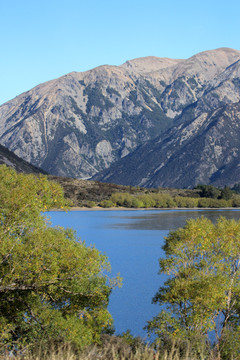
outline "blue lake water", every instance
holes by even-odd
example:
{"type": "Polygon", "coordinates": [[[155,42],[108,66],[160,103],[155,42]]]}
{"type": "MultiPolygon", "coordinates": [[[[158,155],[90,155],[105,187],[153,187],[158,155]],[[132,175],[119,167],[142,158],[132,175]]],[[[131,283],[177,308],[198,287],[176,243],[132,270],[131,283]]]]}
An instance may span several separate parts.
{"type": "Polygon", "coordinates": [[[159,312],[159,306],[151,304],[152,298],[158,289],[164,282],[166,278],[164,275],[158,275],[159,268],[157,260],[165,255],[161,248],[164,242],[164,237],[168,235],[169,231],[184,225],[188,218],[196,218],[203,215],[215,222],[219,216],[224,216],[230,218],[240,219],[240,211],[238,210],[144,210],[90,211],[48,212],[47,214],[50,218],[53,225],[59,225],[65,227],[70,227],[76,230],[78,236],[83,240],[85,240],[87,245],[95,245],[97,249],[106,254],[108,257],[112,267],[112,277],[119,273],[123,279],[123,284],[121,288],[115,288],[110,297],[109,310],[114,319],[114,323],[117,335],[130,328],[132,335],[146,337],[146,333],[143,329],[147,321],[159,312]]]}

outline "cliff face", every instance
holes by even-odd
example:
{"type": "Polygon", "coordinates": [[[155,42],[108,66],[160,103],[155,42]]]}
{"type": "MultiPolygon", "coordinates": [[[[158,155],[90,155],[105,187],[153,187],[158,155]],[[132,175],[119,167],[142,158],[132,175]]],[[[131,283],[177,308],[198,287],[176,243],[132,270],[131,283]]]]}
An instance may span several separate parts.
{"type": "MultiPolygon", "coordinates": [[[[0,108],[0,142],[21,157],[54,175],[88,178],[106,169],[111,165],[121,160],[118,165],[110,169],[108,175],[100,174],[98,178],[104,180],[122,182],[117,168],[123,163],[126,170],[124,177],[125,183],[134,182],[131,166],[133,151],[140,146],[136,159],[140,160],[142,175],[135,183],[151,186],[156,186],[162,182],[167,186],[169,179],[168,170],[170,158],[178,163],[180,158],[177,154],[183,152],[186,145],[192,141],[197,146],[194,139],[199,138],[198,131],[203,131],[203,124],[212,124],[212,119],[230,123],[220,131],[226,131],[232,127],[231,120],[227,121],[226,118],[234,119],[237,124],[240,89],[239,63],[240,51],[224,48],[198,54],[186,60],[177,60],[164,58],[150,57],[131,60],[120,66],[102,66],[83,73],[72,73],[40,85],[4,104],[0,108]],[[148,169],[150,161],[147,155],[147,149],[160,143],[159,148],[154,150],[154,161],[158,164],[158,158],[164,159],[153,169],[148,169]],[[161,173],[160,180],[153,180],[153,171],[161,173]],[[162,150],[164,146],[168,152],[167,157],[162,150]],[[147,140],[150,144],[142,146],[147,140]],[[161,171],[155,170],[161,166],[161,171]]],[[[209,177],[202,174],[206,164],[199,170],[202,178],[211,180],[219,167],[215,160],[209,165],[211,169],[209,177]]],[[[214,147],[216,155],[221,150],[212,145],[202,147],[203,137],[201,137],[201,148],[205,155],[214,147]]],[[[190,186],[195,180],[182,185],[176,180],[175,184],[182,186],[190,186]]],[[[174,173],[171,178],[177,178],[180,174],[174,173]]],[[[222,146],[221,154],[227,150],[222,146]]],[[[206,129],[206,137],[210,136],[206,129]]],[[[209,157],[215,157],[209,153],[209,157]]]]}

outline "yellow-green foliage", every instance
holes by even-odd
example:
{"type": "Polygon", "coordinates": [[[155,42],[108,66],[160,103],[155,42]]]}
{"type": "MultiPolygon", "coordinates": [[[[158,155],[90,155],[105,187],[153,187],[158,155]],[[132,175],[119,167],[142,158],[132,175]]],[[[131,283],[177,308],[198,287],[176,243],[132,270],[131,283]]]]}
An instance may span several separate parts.
{"type": "Polygon", "coordinates": [[[156,204],[155,207],[160,208],[170,208],[175,207],[177,206],[174,198],[168,194],[154,194],[153,197],[155,201],[156,204]]]}
{"type": "Polygon", "coordinates": [[[137,197],[133,197],[131,205],[133,208],[144,208],[145,206],[144,202],[139,198],[137,197]]]}
{"type": "Polygon", "coordinates": [[[87,207],[92,208],[96,206],[96,203],[93,201],[88,201],[86,204],[87,207]]]}
{"type": "Polygon", "coordinates": [[[61,187],[57,184],[47,181],[46,177],[18,174],[13,170],[4,166],[0,166],[0,270],[0,345],[10,348],[15,346],[20,347],[34,343],[48,341],[49,337],[54,341],[68,341],[80,348],[98,340],[102,331],[109,329],[113,321],[107,310],[109,292],[112,286],[102,272],[109,269],[109,264],[105,256],[101,255],[95,248],[88,247],[76,237],[73,231],[60,228],[49,228],[41,212],[53,207],[65,207],[65,202],[61,187]]]}
{"type": "Polygon", "coordinates": [[[219,208],[232,207],[232,200],[217,199],[209,198],[199,198],[198,201],[198,207],[202,208],[206,207],[207,208],[219,208]]]}
{"type": "Polygon", "coordinates": [[[156,203],[154,199],[153,195],[149,194],[144,194],[137,197],[137,199],[138,199],[144,204],[144,208],[148,208],[155,207],[156,203]]]}
{"type": "Polygon", "coordinates": [[[240,195],[236,194],[234,194],[232,200],[232,206],[235,207],[240,207],[240,195]]]}
{"type": "Polygon", "coordinates": [[[161,208],[176,207],[176,203],[175,202],[171,196],[167,194],[155,194],[157,193],[146,194],[132,195],[128,193],[113,193],[110,199],[112,203],[117,205],[118,206],[122,206],[131,208],[161,208]]]}
{"type": "Polygon", "coordinates": [[[166,194],[152,193],[144,194],[132,195],[128,193],[113,193],[110,199],[112,203],[117,205],[118,206],[122,206],[130,208],[170,208],[175,207],[177,206],[175,201],[172,196],[166,194]]]}
{"type": "Polygon", "coordinates": [[[182,197],[178,196],[174,198],[174,199],[176,203],[177,207],[182,208],[194,208],[198,206],[198,198],[182,197]]]}
{"type": "Polygon", "coordinates": [[[142,194],[136,194],[132,195],[128,193],[115,193],[111,195],[110,200],[101,201],[100,206],[105,207],[120,206],[130,208],[176,208],[174,207],[183,208],[194,208],[198,207],[203,208],[203,207],[214,208],[222,208],[235,206],[240,206],[240,196],[234,195],[233,199],[227,200],[222,199],[206,198],[193,198],[185,196],[176,196],[174,197],[168,194],[160,193],[154,193],[142,194]]]}
{"type": "Polygon", "coordinates": [[[105,208],[110,208],[116,206],[115,202],[114,204],[110,199],[108,200],[104,200],[99,203],[99,206],[105,208]]]}
{"type": "Polygon", "coordinates": [[[117,205],[118,206],[132,207],[132,202],[134,198],[133,196],[128,193],[115,193],[111,195],[110,199],[112,202],[112,203],[117,205]]]}
{"type": "MultiPolygon", "coordinates": [[[[189,341],[196,350],[200,348],[207,350],[212,347],[217,359],[239,359],[240,349],[240,330],[239,326],[240,320],[239,305],[240,283],[240,221],[230,220],[221,217],[216,224],[203,217],[195,220],[189,220],[184,227],[172,232],[165,240],[164,248],[166,256],[160,260],[160,271],[168,276],[167,280],[154,297],[153,301],[164,306],[158,315],[153,318],[148,324],[148,331],[155,333],[157,342],[160,346],[168,341],[189,341]],[[215,342],[212,341],[215,334],[215,342]]],[[[207,358],[206,354],[202,357],[198,358],[207,358]]]]}

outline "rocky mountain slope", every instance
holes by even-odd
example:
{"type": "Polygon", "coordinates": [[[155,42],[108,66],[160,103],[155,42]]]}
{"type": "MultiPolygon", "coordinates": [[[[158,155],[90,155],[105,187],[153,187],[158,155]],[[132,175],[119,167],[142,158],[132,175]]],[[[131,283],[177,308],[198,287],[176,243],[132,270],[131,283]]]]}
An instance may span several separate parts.
{"type": "Polygon", "coordinates": [[[17,172],[21,172],[29,174],[31,173],[36,174],[47,174],[46,172],[39,168],[34,166],[20,158],[12,152],[10,151],[5,147],[1,145],[0,146],[0,165],[6,165],[14,168],[17,172]]]}
{"type": "MultiPolygon", "coordinates": [[[[102,66],[83,73],[72,73],[40,85],[31,90],[0,106],[0,142],[21,157],[55,175],[88,178],[104,170],[121,159],[125,165],[130,160],[132,152],[139,147],[144,150],[152,144],[164,141],[169,137],[168,148],[170,152],[168,158],[174,158],[176,147],[181,153],[182,145],[187,144],[179,136],[185,136],[189,142],[191,131],[197,133],[203,118],[210,123],[213,111],[224,112],[224,106],[229,106],[237,118],[237,104],[239,100],[239,69],[240,51],[225,48],[200,53],[186,60],[149,57],[131,60],[120,66],[102,66]],[[187,131],[187,135],[183,135],[183,130],[192,125],[195,130],[187,131]],[[170,136],[175,144],[175,148],[171,147],[170,136]],[[141,145],[150,140],[149,145],[141,145]]],[[[154,169],[144,171],[141,179],[136,182],[148,186],[156,186],[159,182],[142,179],[151,177],[151,173],[161,166],[161,171],[168,165],[165,157],[154,169]]],[[[155,159],[162,158],[159,152],[163,146],[159,144],[159,150],[155,154],[155,159]]],[[[183,186],[191,186],[192,180],[186,184],[182,182],[183,186]]],[[[100,175],[100,180],[106,179],[106,175],[100,175]]],[[[211,177],[217,171],[211,170],[211,177]]],[[[108,181],[113,180],[108,173],[108,181]]],[[[148,161],[146,157],[139,162],[148,161]]],[[[118,175],[115,182],[120,182],[118,175]]],[[[205,177],[206,181],[212,179],[205,177]]],[[[213,165],[218,169],[218,164],[213,165]]]]}
{"type": "Polygon", "coordinates": [[[177,121],[178,125],[174,127],[164,134],[141,146],[133,153],[111,167],[106,171],[97,175],[96,178],[102,181],[116,182],[121,184],[138,185],[149,187],[167,186],[178,187],[192,187],[201,183],[206,184],[208,183],[223,186],[227,184],[231,186],[240,180],[240,80],[240,60],[238,60],[219,75],[209,82],[200,98],[194,103],[183,110],[177,121]]]}
{"type": "Polygon", "coordinates": [[[191,188],[198,184],[212,184],[220,186],[228,185],[232,186],[240,180],[240,150],[239,146],[240,132],[239,122],[240,118],[240,103],[223,106],[211,113],[203,113],[192,122],[175,127],[170,131],[159,137],[140,146],[137,150],[120,161],[114,164],[108,169],[101,173],[97,174],[94,178],[102,181],[121,184],[136,185],[148,187],[172,187],[183,188],[187,187],[191,188]]]}

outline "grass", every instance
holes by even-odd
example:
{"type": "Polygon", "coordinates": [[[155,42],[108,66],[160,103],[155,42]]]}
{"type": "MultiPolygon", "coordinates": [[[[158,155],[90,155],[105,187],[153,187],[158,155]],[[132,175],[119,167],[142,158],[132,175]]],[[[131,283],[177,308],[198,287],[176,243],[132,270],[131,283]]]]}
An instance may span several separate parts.
{"type": "MultiPolygon", "coordinates": [[[[77,355],[69,349],[62,349],[58,351],[48,352],[40,351],[34,355],[30,354],[12,356],[12,355],[0,357],[1,360],[37,360],[101,360],[163,360],[189,360],[191,359],[187,356],[183,358],[179,356],[179,351],[175,350],[168,354],[167,352],[160,354],[159,352],[155,352],[146,347],[145,349],[138,349],[133,354],[133,352],[126,354],[119,354],[117,349],[113,346],[110,346],[104,350],[99,351],[96,347],[92,348],[92,349],[77,355]]],[[[195,360],[192,357],[191,360],[195,360]]]]}
{"type": "Polygon", "coordinates": [[[133,350],[130,345],[125,342],[112,343],[111,341],[100,347],[96,345],[90,347],[84,351],[75,353],[69,345],[65,345],[57,349],[52,349],[48,350],[43,347],[38,348],[33,354],[27,351],[15,355],[9,354],[0,355],[0,360],[204,360],[219,360],[219,357],[216,357],[212,354],[207,355],[203,353],[196,355],[192,353],[190,343],[186,348],[184,352],[180,350],[177,344],[173,343],[171,348],[168,350],[156,351],[150,346],[146,345],[139,345],[133,350]]]}

